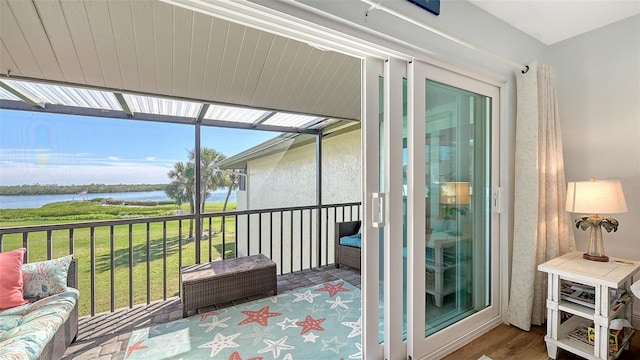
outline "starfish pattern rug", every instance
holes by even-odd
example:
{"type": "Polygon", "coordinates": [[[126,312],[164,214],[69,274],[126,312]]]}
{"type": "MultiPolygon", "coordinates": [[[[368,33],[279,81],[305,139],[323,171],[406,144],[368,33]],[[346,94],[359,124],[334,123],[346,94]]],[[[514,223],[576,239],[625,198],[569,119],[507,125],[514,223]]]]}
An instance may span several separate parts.
{"type": "Polygon", "coordinates": [[[361,290],[342,280],[338,280],[238,305],[209,312],[178,320],[132,331],[124,359],[213,359],[236,360],[264,360],[361,359],[361,290]]]}

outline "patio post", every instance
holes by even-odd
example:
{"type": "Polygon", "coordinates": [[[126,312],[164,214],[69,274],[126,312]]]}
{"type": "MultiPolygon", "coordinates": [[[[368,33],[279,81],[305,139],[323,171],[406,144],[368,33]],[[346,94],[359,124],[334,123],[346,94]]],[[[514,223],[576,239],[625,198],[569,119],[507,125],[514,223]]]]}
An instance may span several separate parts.
{"type": "Polygon", "coordinates": [[[316,214],[316,237],[318,246],[317,247],[317,267],[321,266],[322,262],[322,240],[321,234],[322,230],[321,225],[322,218],[321,214],[322,210],[322,141],[323,131],[319,129],[319,132],[316,136],[316,203],[317,207],[316,214]]]}

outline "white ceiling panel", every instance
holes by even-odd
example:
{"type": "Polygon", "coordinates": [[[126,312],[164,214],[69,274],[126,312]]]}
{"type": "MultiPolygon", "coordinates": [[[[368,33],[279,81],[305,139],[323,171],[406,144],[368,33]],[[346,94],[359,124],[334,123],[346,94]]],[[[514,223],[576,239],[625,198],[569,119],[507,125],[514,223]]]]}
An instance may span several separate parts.
{"type": "Polygon", "coordinates": [[[233,79],[229,88],[227,102],[231,103],[235,103],[242,101],[242,97],[249,72],[247,69],[251,69],[259,38],[259,32],[245,27],[240,49],[236,58],[233,76],[233,79]]]}
{"type": "Polygon", "coordinates": [[[157,40],[154,33],[153,16],[148,15],[153,13],[154,8],[152,3],[144,1],[139,1],[131,3],[132,18],[132,22],[134,34],[134,41],[141,89],[146,92],[153,93],[158,91],[156,79],[156,62],[155,49],[157,40]]]}
{"type": "MultiPolygon", "coordinates": [[[[92,34],[96,51],[102,74],[104,86],[119,89],[123,88],[122,75],[120,70],[120,66],[118,54],[110,17],[108,3],[103,1],[89,1],[84,3],[90,27],[83,30],[92,34]]],[[[102,84],[89,84],[100,86],[102,84]]]]}
{"type": "MultiPolygon", "coordinates": [[[[118,60],[124,88],[129,89],[143,89],[140,83],[140,71],[138,59],[138,55],[133,24],[133,18],[131,10],[131,3],[124,1],[109,1],[108,6],[109,12],[103,16],[109,15],[111,21],[113,34],[115,41],[118,60]]],[[[146,58],[141,65],[146,66],[146,58]]],[[[141,56],[149,56],[146,54],[141,54],[141,56]]]]}
{"type": "Polygon", "coordinates": [[[241,96],[241,99],[251,99],[252,103],[255,99],[258,85],[265,72],[270,70],[263,68],[268,55],[272,50],[272,45],[276,37],[272,34],[251,29],[249,29],[256,32],[259,34],[258,41],[253,50],[253,54],[251,57],[251,66],[249,67],[241,96]]]}
{"type": "Polygon", "coordinates": [[[277,81],[277,68],[281,57],[286,47],[287,39],[276,36],[273,40],[270,46],[270,50],[263,62],[264,66],[269,71],[262,71],[257,84],[256,85],[256,90],[252,100],[255,105],[259,107],[266,107],[268,103],[265,98],[269,94],[272,83],[277,81]]]}
{"type": "Polygon", "coordinates": [[[3,67],[12,69],[16,69],[17,67],[9,55],[8,51],[4,44],[4,42],[0,40],[0,63],[3,67]]]}
{"type": "Polygon", "coordinates": [[[221,53],[223,53],[227,37],[227,34],[230,23],[226,21],[215,18],[212,18],[212,24],[210,32],[210,41],[208,45],[208,51],[207,62],[204,71],[204,82],[202,91],[205,98],[215,98],[216,90],[218,85],[218,81],[221,70],[222,58],[221,53]]]}
{"type": "Polygon", "coordinates": [[[169,95],[173,93],[173,41],[173,8],[164,3],[158,2],[153,2],[153,12],[146,15],[153,18],[153,29],[154,37],[152,41],[155,50],[151,54],[155,56],[155,81],[156,93],[169,95]]]}
{"type": "MultiPolygon", "coordinates": [[[[3,0],[1,4],[0,13],[0,29],[2,42],[7,52],[3,57],[10,57],[15,67],[6,69],[3,61],[1,72],[5,73],[9,71],[14,74],[20,75],[26,71],[36,77],[42,77],[44,76],[36,59],[31,50],[31,46],[36,46],[36,44],[31,45],[27,40],[23,31],[20,27],[7,1],[3,0]]],[[[25,26],[29,26],[30,22],[25,19],[25,26]]],[[[55,76],[55,73],[48,73],[47,76],[55,76]]],[[[35,26],[35,24],[30,25],[35,26]]]]}
{"type": "MultiPolygon", "coordinates": [[[[66,20],[70,36],[75,48],[84,77],[87,83],[95,84],[98,86],[105,86],[103,72],[102,74],[101,63],[95,45],[93,35],[91,31],[87,31],[90,27],[88,15],[84,3],[79,0],[61,2],[62,9],[66,20]]],[[[43,47],[49,48],[43,45],[43,47]]]]}
{"type": "MultiPolygon", "coordinates": [[[[50,46],[54,53],[65,80],[74,83],[85,83],[85,78],[66,20],[60,2],[48,1],[36,1],[37,13],[46,31],[46,37],[48,38],[50,46]]],[[[34,51],[34,55],[38,58],[39,52],[34,51]]]]}
{"type": "Polygon", "coordinates": [[[2,46],[0,75],[37,79],[102,88],[124,92],[160,95],[216,103],[238,104],[243,106],[310,114],[328,117],[360,119],[360,60],[332,52],[322,52],[306,44],[155,0],[68,0],[62,1],[40,0],[1,0],[0,31],[2,46]],[[327,97],[320,102],[318,96],[327,97]]]}
{"type": "MultiPolygon", "coordinates": [[[[43,73],[51,74],[56,79],[61,79],[63,78],[58,61],[54,53],[49,45],[49,42],[45,33],[39,29],[39,25],[40,21],[35,8],[30,2],[13,2],[8,5],[11,14],[15,14],[15,18],[20,22],[16,25],[20,27],[21,32],[31,51],[34,59],[37,63],[38,67],[42,69],[43,73]]],[[[11,22],[7,25],[11,26],[11,22]]]]}
{"type": "Polygon", "coordinates": [[[211,30],[211,17],[202,14],[196,13],[194,17],[194,26],[193,37],[191,47],[191,53],[188,77],[188,97],[199,98],[203,97],[202,91],[204,83],[204,72],[206,68],[208,52],[208,45],[210,40],[211,30]]]}
{"type": "MultiPolygon", "coordinates": [[[[171,74],[172,78],[172,95],[179,95],[186,96],[189,91],[189,71],[191,54],[193,21],[194,13],[185,9],[177,8],[173,8],[173,49],[172,54],[173,62],[173,66],[171,74]]],[[[159,43],[158,46],[167,45],[163,43],[159,43]]]]}
{"type": "Polygon", "coordinates": [[[223,55],[216,91],[216,98],[221,99],[222,102],[229,102],[230,96],[233,86],[233,81],[235,73],[237,70],[236,64],[237,65],[242,45],[242,41],[245,35],[246,27],[234,23],[230,23],[226,37],[225,44],[223,50],[223,55]]]}

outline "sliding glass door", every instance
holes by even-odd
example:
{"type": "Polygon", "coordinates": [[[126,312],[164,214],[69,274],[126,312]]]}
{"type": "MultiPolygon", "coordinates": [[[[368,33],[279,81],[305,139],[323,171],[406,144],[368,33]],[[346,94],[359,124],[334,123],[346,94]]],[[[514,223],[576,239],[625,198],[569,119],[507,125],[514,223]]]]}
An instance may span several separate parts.
{"type": "Polygon", "coordinates": [[[409,295],[408,300],[408,354],[414,358],[433,357],[446,353],[456,342],[462,342],[484,327],[490,326],[500,317],[497,221],[491,202],[498,173],[497,151],[493,151],[494,135],[499,113],[499,88],[446,70],[415,61],[409,65],[408,88],[408,102],[409,114],[403,143],[407,144],[407,172],[406,177],[407,199],[407,230],[409,295]]]}

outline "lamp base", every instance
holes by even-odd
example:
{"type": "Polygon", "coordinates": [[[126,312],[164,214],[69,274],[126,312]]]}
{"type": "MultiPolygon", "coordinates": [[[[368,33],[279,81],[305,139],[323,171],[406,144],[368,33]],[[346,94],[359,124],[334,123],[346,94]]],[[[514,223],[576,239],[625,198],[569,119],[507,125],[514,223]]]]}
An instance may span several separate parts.
{"type": "Polygon", "coordinates": [[[583,258],[588,260],[600,262],[607,262],[609,261],[609,257],[604,255],[600,256],[596,255],[592,255],[585,253],[583,254],[583,258]]]}

